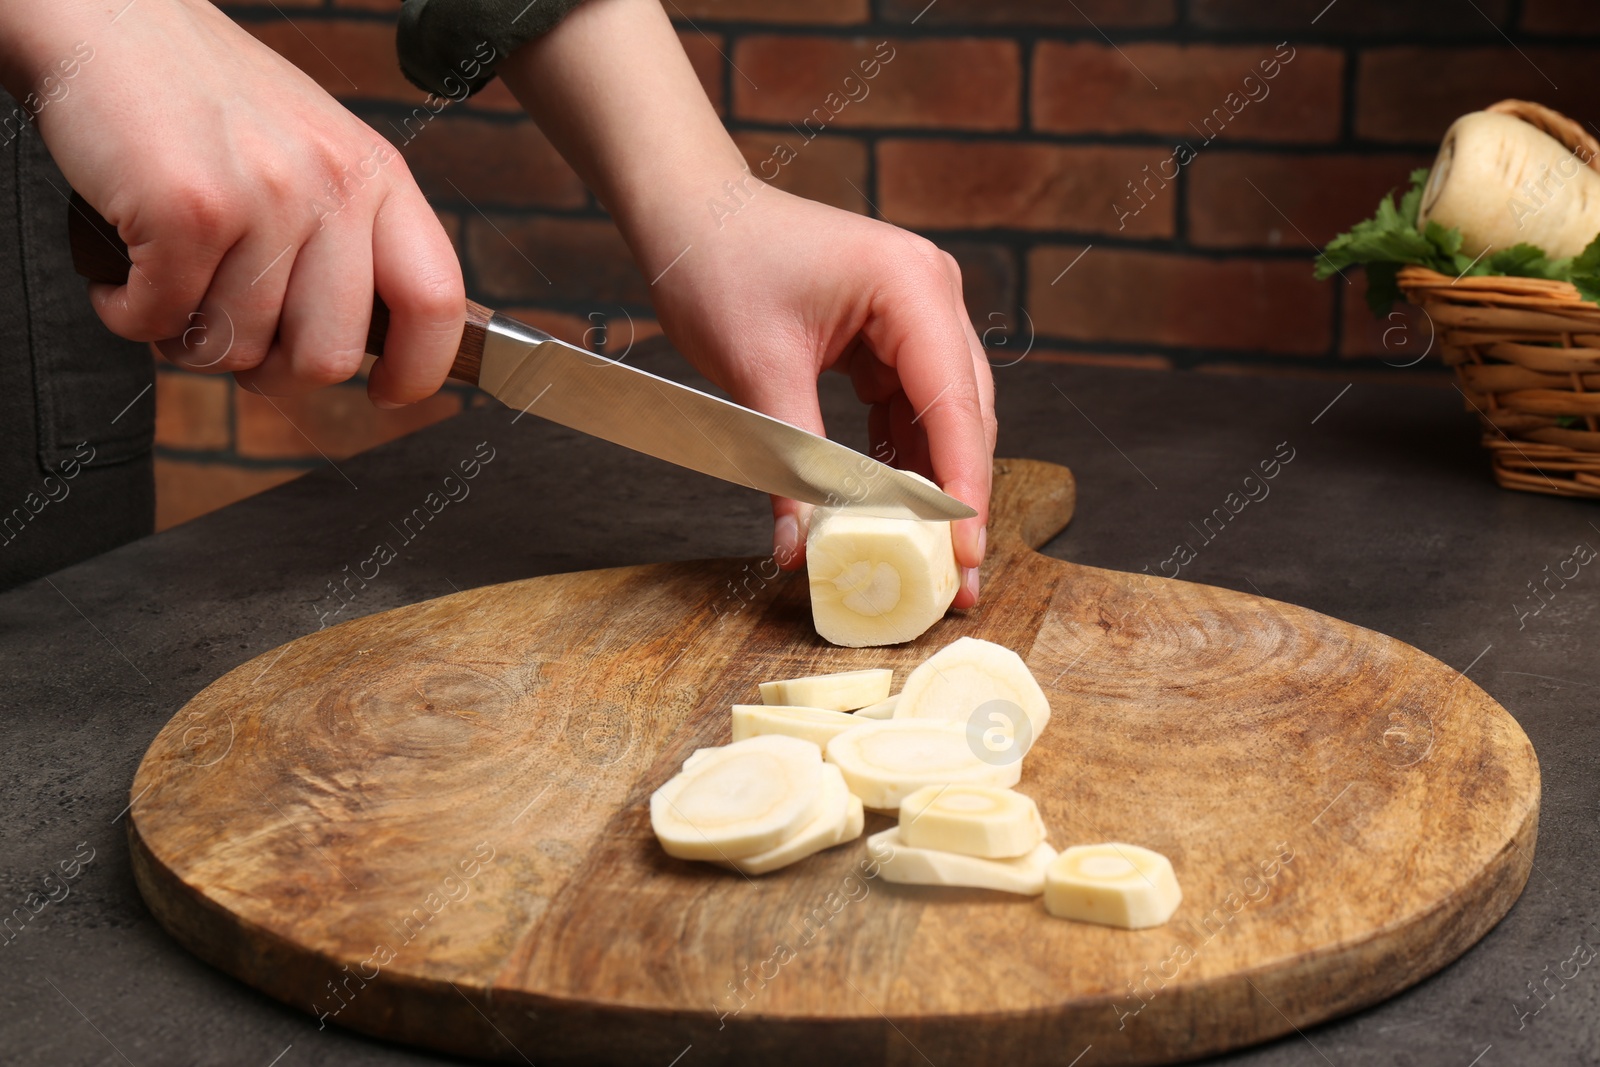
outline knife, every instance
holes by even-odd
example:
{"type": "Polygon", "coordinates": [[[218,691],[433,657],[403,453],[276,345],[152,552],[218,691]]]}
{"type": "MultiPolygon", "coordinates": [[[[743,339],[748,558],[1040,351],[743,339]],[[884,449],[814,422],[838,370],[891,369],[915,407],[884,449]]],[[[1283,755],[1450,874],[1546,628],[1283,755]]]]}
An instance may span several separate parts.
{"type": "MultiPolygon", "coordinates": [[[[950,521],[976,515],[972,508],[909,475],[840,444],[771,417],[567,343],[511,317],[468,300],[465,329],[449,377],[474,385],[513,408],[648,455],[759,491],[819,505],[849,506],[864,515],[950,521]]],[[[75,270],[89,280],[118,285],[126,283],[131,261],[115,228],[74,191],[69,210],[69,236],[75,270]]],[[[381,357],[389,321],[388,308],[375,296],[366,352],[381,357]]]]}

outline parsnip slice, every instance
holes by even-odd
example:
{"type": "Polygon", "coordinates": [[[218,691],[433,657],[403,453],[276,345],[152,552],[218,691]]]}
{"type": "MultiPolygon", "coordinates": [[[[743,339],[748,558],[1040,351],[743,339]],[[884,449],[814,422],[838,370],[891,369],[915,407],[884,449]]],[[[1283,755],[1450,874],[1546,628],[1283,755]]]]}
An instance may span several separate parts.
{"type": "Polygon", "coordinates": [[[955,560],[950,522],[866,517],[846,508],[817,508],[812,514],[807,540],[807,567],[814,626],[823,639],[847,647],[881,646],[909,641],[921,635],[944,615],[959,588],[959,571],[955,560]]]}
{"type": "Polygon", "coordinates": [[[823,804],[821,752],[815,744],[791,737],[771,735],[747,739],[708,752],[656,791],[651,800],[651,824],[665,852],[678,858],[703,860],[732,859],[773,849],[817,818],[823,804]]]}
{"type": "Polygon", "coordinates": [[[938,850],[991,859],[1010,859],[1030,854],[1045,839],[1045,829],[1034,800],[1010,789],[970,785],[930,785],[919,789],[903,799],[900,808],[900,839],[910,847],[938,850]]]}
{"type": "Polygon", "coordinates": [[[947,720],[969,727],[994,762],[1018,761],[1037,739],[1049,721],[1051,711],[1047,698],[1019,655],[999,644],[963,636],[924,661],[909,675],[894,711],[894,720],[914,719],[947,720]]]}
{"type": "Polygon", "coordinates": [[[888,696],[892,682],[893,671],[889,669],[868,669],[760,683],[759,688],[763,704],[775,706],[799,706],[846,712],[882,701],[888,696]]]}
{"type": "Polygon", "coordinates": [[[1067,848],[1050,864],[1046,873],[1045,908],[1057,917],[1131,929],[1158,926],[1168,921],[1183,898],[1169,859],[1159,853],[1134,845],[1122,843],[1103,843],[1067,848]]]}
{"type": "Polygon", "coordinates": [[[859,724],[855,716],[849,713],[810,707],[775,705],[736,705],[732,707],[732,739],[736,741],[755,736],[778,734],[799,738],[823,747],[835,736],[859,724]]]}
{"type": "Polygon", "coordinates": [[[866,719],[885,720],[893,717],[894,710],[899,700],[899,694],[893,694],[884,700],[872,705],[858,709],[853,714],[858,719],[866,719]]]}
{"type": "Polygon", "coordinates": [[[958,783],[1010,786],[1020,781],[1021,760],[1000,764],[988,763],[973,752],[964,724],[932,720],[868,720],[839,735],[826,745],[827,760],[839,766],[851,791],[869,808],[891,810],[898,808],[903,798],[923,786],[958,783]]]}
{"type": "Polygon", "coordinates": [[[864,826],[864,813],[860,800],[849,792],[837,767],[824,764],[822,781],[823,809],[815,819],[798,833],[769,851],[729,861],[717,861],[719,865],[751,875],[765,874],[789,865],[817,852],[859,837],[864,826]]]}
{"type": "Polygon", "coordinates": [[[1036,897],[1045,891],[1045,870],[1056,857],[1055,850],[1043,842],[1023,857],[1008,859],[988,859],[937,850],[918,848],[905,844],[900,827],[893,827],[868,838],[869,849],[876,858],[889,851],[889,858],[880,860],[880,874],[886,881],[903,884],[954,886],[990,889],[1036,897]]]}

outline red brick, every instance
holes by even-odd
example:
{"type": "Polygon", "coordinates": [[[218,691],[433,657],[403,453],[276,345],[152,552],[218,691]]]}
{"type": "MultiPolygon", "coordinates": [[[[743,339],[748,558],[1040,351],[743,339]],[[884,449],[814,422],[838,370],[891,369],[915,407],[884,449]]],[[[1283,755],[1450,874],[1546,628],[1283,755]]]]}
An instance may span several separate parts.
{"type": "Polygon", "coordinates": [[[849,24],[867,21],[869,13],[867,0],[666,0],[665,9],[674,20],[725,20],[745,22],[768,22],[814,24],[849,24]]]}
{"type": "Polygon", "coordinates": [[[521,219],[494,215],[492,223],[475,214],[468,216],[466,242],[469,261],[481,291],[477,297],[493,304],[563,302],[602,305],[618,304],[643,305],[650,301],[649,286],[634,265],[631,256],[617,229],[609,221],[569,219],[521,219]]]}
{"type": "Polygon", "coordinates": [[[679,39],[708,97],[717,113],[722,116],[725,112],[724,87],[725,54],[728,48],[725,38],[718,34],[706,34],[693,29],[679,31],[679,39]]]}
{"type": "Polygon", "coordinates": [[[198,451],[227,449],[231,440],[229,394],[234,385],[229,377],[204,375],[172,369],[159,369],[155,381],[155,400],[156,408],[155,441],[160,446],[198,451]]]}
{"type": "MultiPolygon", "coordinates": [[[[1172,370],[1174,365],[1170,357],[1151,354],[1125,354],[1121,353],[1105,354],[1059,351],[1037,348],[1027,356],[1028,362],[1091,366],[1103,366],[1130,369],[1155,370],[1172,370]]],[[[992,357],[992,362],[997,364],[1003,361],[992,357]]]]}
{"type": "Polygon", "coordinates": [[[420,101],[425,95],[405,79],[398,64],[393,23],[372,21],[275,18],[241,23],[244,28],[299,67],[334,97],[347,100],[385,100],[420,101]]]}
{"type": "Polygon", "coordinates": [[[425,194],[436,201],[502,205],[576,208],[588,202],[585,188],[576,174],[531,121],[508,123],[447,111],[423,125],[378,127],[393,140],[404,141],[407,135],[413,138],[403,146],[402,153],[425,194]]]}
{"type": "Polygon", "coordinates": [[[156,530],[164,530],[297,477],[306,472],[304,467],[247,468],[223,463],[196,462],[159,456],[154,459],[156,510],[156,530]]]}
{"type": "Polygon", "coordinates": [[[866,213],[867,148],[860,140],[845,137],[819,136],[810,141],[797,134],[781,131],[734,133],[734,139],[753,173],[770,185],[796,195],[858,213],[866,213]],[[787,152],[780,151],[779,146],[786,146],[787,152]]]}
{"type": "Polygon", "coordinates": [[[1207,137],[1305,142],[1332,141],[1339,133],[1342,54],[1330,48],[1295,46],[1287,63],[1274,59],[1275,45],[1216,46],[1131,43],[1118,48],[1090,42],[1068,43],[1045,41],[1036,46],[1033,85],[1033,122],[1038,129],[1069,133],[1149,133],[1176,136],[1202,151],[1207,137]],[[1264,79],[1261,63],[1279,62],[1275,78],[1264,79]],[[1255,102],[1248,99],[1245,78],[1250,77],[1250,91],[1268,94],[1255,102]],[[1230,94],[1238,114],[1228,107],[1230,94]]]}
{"type": "Polygon", "coordinates": [[[1196,373],[1220,376],[1291,379],[1328,382],[1335,386],[1328,395],[1336,395],[1341,386],[1354,383],[1391,386],[1398,383],[1450,390],[1451,376],[1420,366],[1406,370],[1346,365],[1332,369],[1313,365],[1299,365],[1288,361],[1269,364],[1255,363],[1240,363],[1220,360],[1201,363],[1193,368],[1196,373]]]}
{"type": "Polygon", "coordinates": [[[812,130],[830,127],[929,127],[994,130],[1016,128],[1020,113],[1020,74],[1018,46],[1009,40],[958,38],[880,41],[863,37],[844,39],[791,36],[753,36],[740,39],[733,57],[734,114],[741,119],[798,124],[810,117],[812,130]],[[876,77],[867,80],[860,64],[878,63],[876,77]],[[862,99],[851,102],[846,95],[846,78],[851,90],[862,99]],[[888,61],[875,60],[874,51],[881,48],[888,61]]]}
{"type": "Polygon", "coordinates": [[[1600,7],[1591,0],[1523,0],[1519,29],[1529,32],[1563,34],[1600,34],[1600,7]]]}
{"type": "Polygon", "coordinates": [[[1286,0],[1266,4],[1257,0],[1192,0],[1189,21],[1204,29],[1278,32],[1301,40],[1308,34],[1358,34],[1364,37],[1384,35],[1427,36],[1480,36],[1496,38],[1508,20],[1509,0],[1472,0],[1477,12],[1457,0],[1409,0],[1405,4],[1384,0],[1286,0]]]}
{"type": "Polygon", "coordinates": [[[1172,236],[1177,190],[1171,183],[1152,182],[1153,201],[1135,214],[1130,211],[1139,204],[1125,184],[1142,176],[1141,168],[1157,162],[1162,153],[1147,147],[1066,146],[1030,143],[892,139],[881,141],[878,150],[879,205],[887,219],[906,226],[927,229],[1009,228],[1119,233],[1119,214],[1113,207],[1126,201],[1122,218],[1126,236],[1172,236]]]}
{"type": "Polygon", "coordinates": [[[459,412],[462,403],[457,393],[439,393],[423,401],[390,412],[373,407],[361,382],[355,382],[296,396],[267,398],[240,389],[235,392],[236,448],[240,456],[278,459],[328,456],[336,461],[409,433],[459,412]]]}
{"type": "Polygon", "coordinates": [[[1280,155],[1252,152],[1204,152],[1191,164],[1187,186],[1189,239],[1197,245],[1211,247],[1296,247],[1313,254],[1340,232],[1372,214],[1381,198],[1390,191],[1404,192],[1411,169],[1431,165],[1431,157],[1419,155],[1280,155]]]}
{"type": "Polygon", "coordinates": [[[1163,253],[1092,247],[1065,275],[1061,274],[1084,249],[1077,246],[1052,246],[1036,249],[1029,255],[1029,308],[1040,335],[1088,341],[1107,341],[1313,354],[1328,350],[1333,294],[1327,285],[1313,280],[1309,261],[1210,260],[1163,253]]]}
{"type": "Polygon", "coordinates": [[[919,25],[1009,25],[1050,26],[1094,29],[1168,26],[1176,21],[1176,0],[1081,0],[1075,3],[1065,3],[1060,0],[938,0],[930,5],[927,0],[885,0],[883,20],[892,23],[914,22],[919,25]]]}
{"type": "Polygon", "coordinates": [[[1416,306],[1400,300],[1384,317],[1375,317],[1366,302],[1367,280],[1364,270],[1353,268],[1345,271],[1349,285],[1337,278],[1329,280],[1343,296],[1340,352],[1343,356],[1377,359],[1397,368],[1439,366],[1439,346],[1430,319],[1416,306]],[[1415,363],[1425,353],[1429,357],[1415,363]]]}
{"type": "Polygon", "coordinates": [[[1451,122],[1459,116],[1505,98],[1533,99],[1575,117],[1591,113],[1593,105],[1592,85],[1595,65],[1593,51],[1525,47],[1519,52],[1511,48],[1438,48],[1388,47],[1365,50],[1359,61],[1354,132],[1361,137],[1393,142],[1437,142],[1451,122]]]}

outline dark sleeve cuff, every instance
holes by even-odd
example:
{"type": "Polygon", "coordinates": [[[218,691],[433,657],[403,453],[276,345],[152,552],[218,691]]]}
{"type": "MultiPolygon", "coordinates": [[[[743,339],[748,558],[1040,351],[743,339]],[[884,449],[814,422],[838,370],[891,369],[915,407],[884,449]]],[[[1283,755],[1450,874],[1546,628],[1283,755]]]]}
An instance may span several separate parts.
{"type": "Polygon", "coordinates": [[[458,100],[475,93],[494,78],[497,64],[522,44],[551,30],[582,0],[403,0],[397,38],[399,58],[403,73],[414,85],[440,96],[458,100]]]}

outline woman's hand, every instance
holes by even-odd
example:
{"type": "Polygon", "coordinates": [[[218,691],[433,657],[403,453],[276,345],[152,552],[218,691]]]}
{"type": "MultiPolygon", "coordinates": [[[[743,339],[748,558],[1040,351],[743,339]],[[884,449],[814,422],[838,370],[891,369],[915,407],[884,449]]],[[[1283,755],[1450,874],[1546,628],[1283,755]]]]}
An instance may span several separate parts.
{"type": "MultiPolygon", "coordinates": [[[[995,428],[989,368],[963,307],[956,264],[928,241],[891,226],[784,194],[755,180],[716,116],[658,0],[587,0],[552,32],[517,49],[498,71],[531,115],[613,214],[646,278],[665,331],[682,353],[743,404],[821,434],[816,378],[829,367],[850,373],[860,398],[871,406],[869,425],[873,445],[891,447],[895,464],[923,472],[979,513],[954,525],[957,561],[966,571],[955,605],[969,607],[977,599],[977,568],[983,557],[995,428]],[[737,213],[728,208],[729,188],[741,190],[737,213]]],[[[805,506],[775,499],[774,553],[781,566],[796,567],[803,561],[805,506]]]]}
{"type": "MultiPolygon", "coordinates": [[[[990,368],[963,306],[959,270],[951,257],[924,239],[888,225],[746,181],[741,185],[749,199],[717,229],[706,231],[654,285],[656,310],[669,337],[700,370],[745,405],[819,434],[824,433],[816,380],[828,368],[850,374],[858,397],[870,407],[869,432],[873,455],[935,479],[947,491],[980,512],[955,526],[956,559],[966,569],[957,607],[976,602],[996,429],[990,368]]],[[[790,570],[802,563],[807,505],[775,497],[774,554],[790,570]]]]}
{"type": "Polygon", "coordinates": [[[453,248],[396,150],[293,66],[203,0],[144,0],[132,5],[53,0],[48,4],[10,4],[0,14],[0,73],[15,97],[36,94],[39,130],[68,181],[112,224],[129,247],[130,271],[126,285],[93,285],[90,295],[103,322],[122,337],[156,343],[171,361],[200,371],[232,371],[245,387],[271,395],[296,392],[347,379],[360,369],[375,290],[392,311],[386,351],[370,374],[369,393],[378,404],[392,406],[420,400],[438,389],[452,363],[464,321],[465,291],[453,248]],[[79,59],[70,82],[60,79],[60,59],[79,59]]]}

